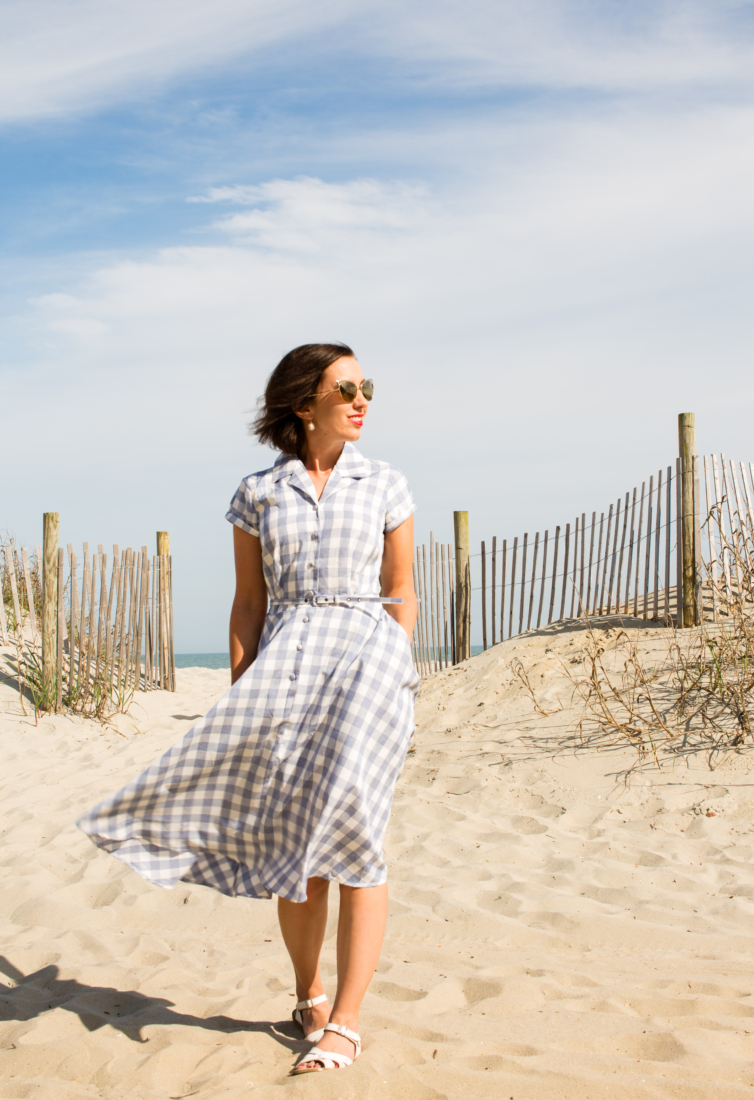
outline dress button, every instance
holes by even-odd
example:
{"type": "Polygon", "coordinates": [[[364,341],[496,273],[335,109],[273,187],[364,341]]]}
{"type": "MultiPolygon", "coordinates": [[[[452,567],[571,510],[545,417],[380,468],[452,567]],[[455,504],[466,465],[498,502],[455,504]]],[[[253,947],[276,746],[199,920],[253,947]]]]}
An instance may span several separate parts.
{"type": "Polygon", "coordinates": [[[308,623],[309,619],[307,615],[306,617],[303,618],[303,622],[306,623],[308,623]]]}
{"type": "Polygon", "coordinates": [[[297,651],[302,651],[303,647],[303,645],[302,644],[298,644],[296,648],[297,648],[297,651]]]}
{"type": "Polygon", "coordinates": [[[292,673],[293,674],[290,674],[289,678],[291,681],[295,681],[296,679],[296,675],[292,673]]]}

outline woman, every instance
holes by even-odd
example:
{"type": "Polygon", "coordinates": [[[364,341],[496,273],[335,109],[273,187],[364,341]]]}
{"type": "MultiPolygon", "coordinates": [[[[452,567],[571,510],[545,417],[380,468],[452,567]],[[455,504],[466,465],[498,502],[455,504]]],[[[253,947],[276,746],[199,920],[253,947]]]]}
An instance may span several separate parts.
{"type": "Polygon", "coordinates": [[[413,707],[419,680],[411,660],[409,640],[417,612],[412,580],[414,503],[404,476],[389,464],[365,459],[355,447],[374,390],[346,345],[312,344],[293,349],[274,369],[252,431],[283,453],[272,468],[243,479],[226,516],[234,526],[236,589],[230,623],[231,689],[184,738],[130,785],[95,808],[78,824],[96,843],[160,886],[182,881],[207,885],[234,896],[277,897],[281,932],[294,966],[298,1002],[293,1018],[314,1046],[292,1072],[315,1072],[347,1066],[360,1054],[359,1009],[380,954],[388,901],[382,843],[395,787],[413,731],[413,707]],[[337,942],[338,984],[330,1007],[319,972],[330,880],[340,883],[340,908],[337,942]]]}

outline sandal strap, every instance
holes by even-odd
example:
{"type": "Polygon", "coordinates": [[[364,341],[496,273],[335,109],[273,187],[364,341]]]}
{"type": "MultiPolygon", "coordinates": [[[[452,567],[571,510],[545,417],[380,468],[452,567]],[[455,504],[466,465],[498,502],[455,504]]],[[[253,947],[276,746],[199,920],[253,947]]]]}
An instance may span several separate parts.
{"type": "Polygon", "coordinates": [[[296,1010],[304,1010],[313,1008],[315,1006],[328,1000],[328,994],[324,993],[312,999],[308,999],[297,1002],[296,1006],[296,1010]]]}
{"type": "Polygon", "coordinates": [[[353,1064],[353,1059],[345,1055],[334,1052],[321,1050],[316,1045],[305,1055],[301,1059],[295,1069],[314,1061],[323,1063],[325,1069],[349,1066],[353,1064]],[[329,1061],[330,1065],[326,1065],[329,1061]]]}
{"type": "Polygon", "coordinates": [[[349,1029],[346,1026],[331,1022],[325,1025],[324,1030],[336,1033],[350,1040],[356,1047],[358,1052],[361,1047],[361,1039],[358,1033],[349,1029]]]}

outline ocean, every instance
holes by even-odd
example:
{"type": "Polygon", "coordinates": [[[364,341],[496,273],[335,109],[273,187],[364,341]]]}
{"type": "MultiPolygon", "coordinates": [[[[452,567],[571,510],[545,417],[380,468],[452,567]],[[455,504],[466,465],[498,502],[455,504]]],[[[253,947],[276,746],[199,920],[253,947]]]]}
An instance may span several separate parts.
{"type": "MultiPolygon", "coordinates": [[[[176,668],[202,667],[212,669],[230,669],[229,652],[219,653],[184,653],[175,655],[176,668]]],[[[472,657],[484,651],[482,646],[471,646],[472,657]]]]}

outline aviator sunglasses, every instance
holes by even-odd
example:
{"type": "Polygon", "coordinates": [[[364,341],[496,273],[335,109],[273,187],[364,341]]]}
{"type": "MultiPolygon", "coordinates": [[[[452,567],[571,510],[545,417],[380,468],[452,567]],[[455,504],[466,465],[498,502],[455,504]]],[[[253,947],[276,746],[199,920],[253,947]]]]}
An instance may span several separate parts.
{"type": "Polygon", "coordinates": [[[372,379],[366,379],[358,387],[356,383],[349,380],[338,381],[335,388],[329,391],[318,391],[317,393],[308,395],[309,397],[313,396],[326,395],[330,393],[339,392],[344,402],[349,403],[355,400],[360,389],[366,401],[372,401],[374,394],[374,384],[372,379]]]}

